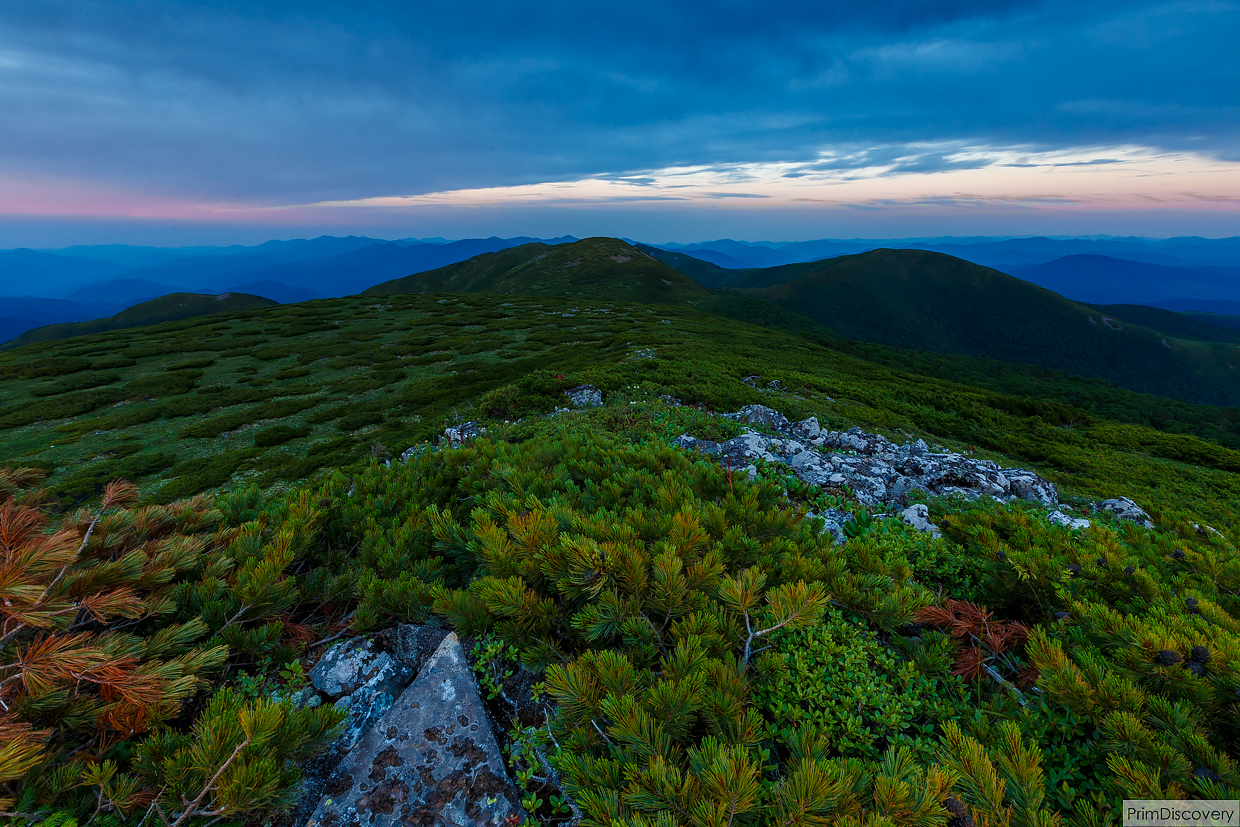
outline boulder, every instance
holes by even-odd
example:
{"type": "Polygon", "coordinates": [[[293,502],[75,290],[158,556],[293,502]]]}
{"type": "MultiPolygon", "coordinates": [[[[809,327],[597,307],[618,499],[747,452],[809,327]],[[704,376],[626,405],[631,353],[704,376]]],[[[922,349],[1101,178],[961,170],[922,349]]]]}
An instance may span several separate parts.
{"type": "Polygon", "coordinates": [[[579,385],[564,392],[573,406],[578,408],[601,407],[603,403],[601,391],[596,387],[589,385],[579,385]]]}
{"type": "Polygon", "coordinates": [[[387,648],[393,659],[407,667],[416,675],[448,634],[446,630],[435,627],[410,624],[401,624],[385,633],[387,648]]]}
{"type": "Polygon", "coordinates": [[[408,684],[407,680],[402,683],[383,683],[377,682],[360,687],[351,694],[336,701],[335,707],[347,713],[343,730],[332,746],[337,755],[352,749],[394,704],[400,693],[408,684]]]}
{"type": "Polygon", "coordinates": [[[854,515],[842,509],[832,507],[826,509],[820,514],[809,513],[806,517],[816,517],[824,521],[823,533],[831,535],[835,544],[841,545],[847,542],[848,538],[844,531],[844,527],[846,523],[855,519],[854,515]]]}
{"type": "Polygon", "coordinates": [[[823,432],[816,417],[810,417],[791,426],[790,431],[793,436],[808,442],[821,436],[823,432]]]}
{"type": "Polygon", "coordinates": [[[342,642],[329,649],[310,671],[309,678],[313,686],[321,693],[334,700],[351,694],[365,685],[372,685],[382,691],[387,691],[396,686],[402,689],[412,678],[413,672],[407,667],[394,661],[388,653],[375,651],[373,643],[361,637],[342,642]]]}
{"type": "Polygon", "coordinates": [[[1091,524],[1089,520],[1079,518],[1075,518],[1061,511],[1055,510],[1048,513],[1048,520],[1053,524],[1073,530],[1077,530],[1089,528],[1091,524]]]}
{"type": "Polygon", "coordinates": [[[716,455],[720,453],[721,447],[720,443],[709,440],[699,440],[685,433],[672,442],[675,446],[689,450],[693,450],[705,454],[716,455]]]}
{"type": "Polygon", "coordinates": [[[748,465],[758,458],[769,462],[779,462],[780,458],[768,449],[772,443],[769,438],[755,432],[749,432],[720,444],[720,458],[723,463],[732,467],[739,467],[748,465]]]}
{"type": "Polygon", "coordinates": [[[901,518],[903,522],[919,531],[927,533],[936,538],[942,536],[939,527],[930,521],[928,506],[919,503],[910,506],[901,512],[901,518]]]}
{"type": "Polygon", "coordinates": [[[416,680],[336,768],[327,781],[323,796],[305,827],[490,827],[522,823],[526,817],[520,805],[520,793],[508,778],[482,702],[463,651],[455,634],[448,634],[426,662],[416,680]]]}
{"type": "Polygon", "coordinates": [[[446,428],[440,442],[446,442],[450,447],[462,445],[480,435],[483,431],[475,421],[469,421],[458,426],[446,428]]]}
{"type": "Polygon", "coordinates": [[[728,418],[756,426],[765,427],[781,432],[790,428],[790,422],[781,413],[763,405],[747,405],[736,413],[724,415],[728,418]]]}
{"type": "Polygon", "coordinates": [[[1099,503],[1099,508],[1109,512],[1119,519],[1131,521],[1147,529],[1153,529],[1154,525],[1149,515],[1132,500],[1126,497],[1106,500],[1099,503]]]}

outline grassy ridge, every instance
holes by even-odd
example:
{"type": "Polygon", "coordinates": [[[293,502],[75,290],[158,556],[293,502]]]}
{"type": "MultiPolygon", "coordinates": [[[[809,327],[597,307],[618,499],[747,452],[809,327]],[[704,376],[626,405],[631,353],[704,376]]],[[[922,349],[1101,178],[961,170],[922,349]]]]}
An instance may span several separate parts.
{"type": "Polygon", "coordinates": [[[483,292],[528,295],[545,295],[609,301],[680,304],[693,304],[709,297],[710,292],[674,268],[664,264],[632,245],[612,238],[589,238],[570,244],[552,246],[538,243],[478,256],[467,261],[380,284],[368,289],[363,295],[427,293],[432,292],[483,292]]]}
{"type": "Polygon", "coordinates": [[[216,295],[188,293],[173,293],[128,308],[108,318],[43,326],[29,330],[4,345],[3,349],[11,349],[38,342],[55,340],[156,324],[213,314],[230,313],[277,304],[270,299],[243,293],[227,293],[216,295]]]}
{"type": "Polygon", "coordinates": [[[1101,378],[1136,391],[1213,405],[1240,405],[1240,340],[1229,330],[1176,313],[1150,308],[1097,308],[1071,301],[1028,282],[944,254],[915,250],[876,250],[862,254],[762,269],[726,270],[679,253],[643,248],[647,253],[712,288],[723,288],[757,299],[765,299],[815,322],[839,338],[903,349],[991,359],[1018,365],[1033,365],[1087,377],[1101,378]]]}
{"type": "Polygon", "coordinates": [[[1020,397],[899,371],[836,351],[797,336],[682,308],[479,295],[354,297],[248,311],[222,320],[186,321],[29,347],[0,355],[0,454],[7,463],[47,468],[53,490],[71,500],[91,498],[102,483],[118,475],[135,479],[161,500],[252,481],[267,489],[283,489],[323,469],[396,454],[413,444],[435,438],[450,422],[476,417],[509,421],[564,405],[563,389],[590,381],[618,399],[647,399],[665,393],[727,411],[755,401],[775,405],[794,417],[814,414],[833,428],[857,424],[902,438],[922,436],[1038,468],[1068,492],[1091,497],[1130,495],[1169,513],[1190,509],[1202,519],[1230,522],[1240,499],[1240,453],[1200,438],[1102,419],[1051,399],[1020,397]],[[739,382],[751,373],[782,381],[785,391],[762,393],[739,382]]]}

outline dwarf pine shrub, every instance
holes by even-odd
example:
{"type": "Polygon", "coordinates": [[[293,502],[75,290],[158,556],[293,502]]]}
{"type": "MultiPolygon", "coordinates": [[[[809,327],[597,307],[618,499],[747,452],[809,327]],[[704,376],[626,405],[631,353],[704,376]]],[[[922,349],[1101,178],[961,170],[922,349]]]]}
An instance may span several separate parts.
{"type": "Polygon", "coordinates": [[[241,706],[226,690],[217,691],[188,734],[180,731],[184,706],[217,684],[231,657],[228,643],[244,636],[244,625],[229,626],[187,604],[205,588],[218,597],[235,594],[260,619],[280,597],[279,571],[234,568],[218,551],[239,541],[205,497],[161,506],[140,506],[136,487],[119,481],[108,484],[96,509],[72,512],[54,528],[41,506],[45,494],[35,488],[43,475],[31,470],[2,471],[0,480],[0,690],[0,814],[42,814],[59,807],[62,816],[132,818],[161,812],[170,824],[254,812],[286,804],[300,777],[293,762],[323,745],[342,716],[334,709],[301,711],[265,700],[241,706]]]}

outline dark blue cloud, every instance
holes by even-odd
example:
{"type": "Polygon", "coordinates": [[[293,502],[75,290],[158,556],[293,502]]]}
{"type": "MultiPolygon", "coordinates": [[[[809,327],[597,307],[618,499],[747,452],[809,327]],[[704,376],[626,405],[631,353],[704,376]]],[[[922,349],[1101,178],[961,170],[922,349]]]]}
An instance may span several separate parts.
{"type": "Polygon", "coordinates": [[[1082,0],[826,3],[818,2],[586,3],[259,3],[97,2],[48,0],[0,6],[0,164],[10,173],[115,181],[175,195],[283,203],[525,183],[689,165],[775,161],[841,168],[899,159],[906,172],[956,168],[974,163],[916,145],[1018,145],[1044,149],[1085,145],[1142,145],[1240,158],[1240,65],[1233,53],[1240,36],[1240,11],[1220,2],[1118,2],[1082,0]],[[842,149],[826,161],[816,160],[823,147],[842,149]]]}

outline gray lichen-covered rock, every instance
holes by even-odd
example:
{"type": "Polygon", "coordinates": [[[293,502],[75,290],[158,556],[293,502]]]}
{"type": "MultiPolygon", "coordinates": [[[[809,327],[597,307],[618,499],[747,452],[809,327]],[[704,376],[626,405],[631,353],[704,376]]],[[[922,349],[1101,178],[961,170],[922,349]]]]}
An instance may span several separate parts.
{"type": "Polygon", "coordinates": [[[790,431],[793,436],[805,441],[810,441],[821,436],[823,432],[816,417],[810,417],[791,426],[790,431]]]}
{"type": "Polygon", "coordinates": [[[379,681],[363,686],[336,702],[334,706],[347,712],[343,731],[334,745],[337,750],[342,752],[352,749],[394,704],[401,691],[408,685],[408,678],[402,683],[390,683],[379,681]]]}
{"type": "Polygon", "coordinates": [[[525,821],[519,793],[506,775],[502,758],[464,654],[454,633],[447,635],[423,667],[419,675],[392,707],[335,769],[325,787],[323,796],[306,827],[425,827],[493,827],[525,821]]]}
{"type": "Polygon", "coordinates": [[[598,388],[590,385],[579,385],[564,392],[574,407],[580,408],[599,407],[603,405],[602,393],[598,388]]]}
{"type": "Polygon", "coordinates": [[[765,427],[781,431],[788,429],[790,425],[789,421],[781,413],[763,405],[747,405],[735,414],[725,414],[727,418],[753,425],[765,427]]]}
{"type": "Polygon", "coordinates": [[[814,417],[792,424],[776,410],[753,404],[725,417],[777,431],[777,436],[751,431],[719,444],[683,435],[674,442],[677,446],[717,455],[721,463],[734,469],[746,468],[758,461],[786,464],[802,481],[828,490],[848,488],[860,503],[867,506],[906,506],[909,494],[916,489],[937,496],[959,495],[971,500],[984,495],[1002,501],[1024,498],[1053,508],[1059,501],[1053,485],[1027,469],[1004,469],[993,461],[976,459],[955,453],[933,453],[922,439],[899,446],[880,435],[854,428],[843,432],[823,431],[814,417]]]}
{"type": "Polygon", "coordinates": [[[469,421],[453,427],[446,428],[440,441],[450,446],[459,446],[479,436],[484,430],[475,421],[469,421]]]}
{"type": "Polygon", "coordinates": [[[1073,530],[1078,530],[1089,528],[1091,524],[1089,520],[1074,517],[1056,509],[1048,514],[1048,520],[1052,523],[1073,530]]]}
{"type": "MultiPolygon", "coordinates": [[[[373,654],[376,641],[397,668],[379,669],[367,683],[336,701],[335,706],[347,712],[342,733],[321,754],[302,766],[303,775],[302,792],[286,824],[302,826],[319,802],[327,779],[342,760],[391,707],[441,643],[447,632],[439,628],[402,624],[378,635],[365,649],[373,654]]],[[[306,687],[302,693],[312,697],[306,705],[315,705],[322,700],[314,687],[306,687]]],[[[349,642],[355,645],[366,642],[359,638],[349,642]]]]}
{"type": "Polygon", "coordinates": [[[842,509],[832,507],[826,509],[820,514],[809,513],[807,517],[822,519],[824,523],[823,533],[829,534],[837,545],[841,545],[849,540],[844,530],[845,524],[855,519],[854,515],[842,509]]]}
{"type": "Polygon", "coordinates": [[[370,641],[359,637],[342,642],[328,650],[310,671],[309,678],[313,686],[326,696],[337,699],[351,694],[363,686],[368,684],[381,689],[387,689],[399,686],[398,691],[412,678],[412,672],[406,667],[397,663],[386,652],[377,652],[370,641]]]}
{"type": "Polygon", "coordinates": [[[1154,525],[1149,515],[1132,500],[1126,497],[1106,500],[1099,503],[1099,508],[1110,512],[1120,519],[1131,521],[1145,528],[1153,528],[1154,525]]]}
{"type": "Polygon", "coordinates": [[[903,510],[900,515],[903,522],[919,531],[931,534],[932,537],[942,537],[939,527],[930,521],[928,507],[924,504],[914,504],[903,510]]]}
{"type": "Polygon", "coordinates": [[[393,659],[412,670],[414,675],[418,674],[425,663],[434,653],[449,632],[436,627],[407,624],[401,624],[386,632],[387,649],[393,659]]]}
{"type": "Polygon", "coordinates": [[[700,453],[716,455],[720,453],[721,447],[720,443],[709,440],[700,440],[686,434],[673,440],[673,444],[679,447],[700,452],[700,453]]]}

